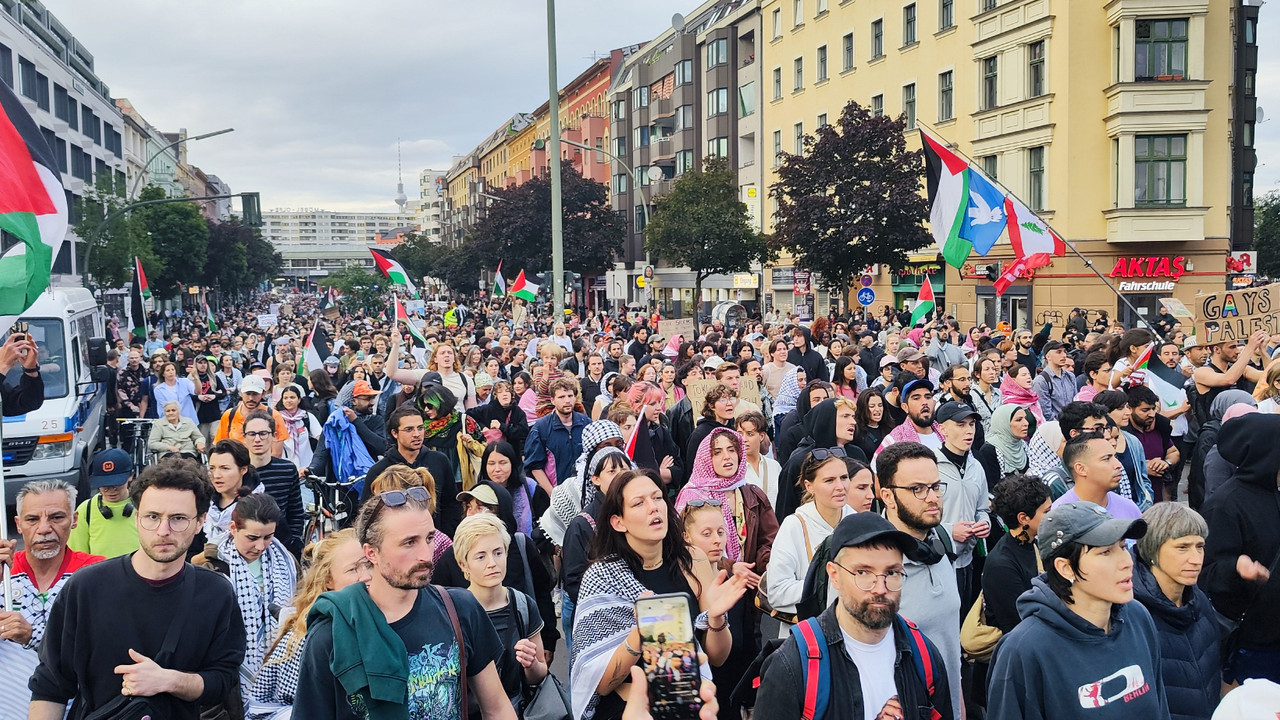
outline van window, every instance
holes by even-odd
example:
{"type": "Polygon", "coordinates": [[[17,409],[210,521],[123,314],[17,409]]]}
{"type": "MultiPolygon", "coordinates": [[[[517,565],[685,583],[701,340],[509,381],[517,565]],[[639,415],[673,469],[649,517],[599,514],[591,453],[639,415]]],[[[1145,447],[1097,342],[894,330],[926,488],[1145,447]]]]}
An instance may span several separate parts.
{"type": "MultiPolygon", "coordinates": [[[[22,321],[27,323],[27,329],[36,343],[39,356],[41,374],[44,382],[44,398],[49,399],[65,397],[68,393],[68,355],[65,340],[63,321],[48,318],[28,319],[22,321]]],[[[9,384],[15,385],[19,382],[22,371],[21,364],[16,364],[5,378],[9,384]]]]}

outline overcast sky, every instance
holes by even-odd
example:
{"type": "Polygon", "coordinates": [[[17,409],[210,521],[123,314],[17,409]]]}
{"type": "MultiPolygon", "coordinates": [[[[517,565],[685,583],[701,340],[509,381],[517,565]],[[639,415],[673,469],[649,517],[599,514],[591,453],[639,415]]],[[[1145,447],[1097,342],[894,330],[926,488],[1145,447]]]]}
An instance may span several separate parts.
{"type": "MultiPolygon", "coordinates": [[[[136,0],[44,0],[46,4],[95,57],[97,71],[116,97],[127,97],[152,124],[168,132],[185,126],[192,135],[226,127],[236,127],[235,133],[189,144],[189,161],[229,183],[235,191],[260,191],[264,208],[319,207],[336,210],[393,211],[396,180],[396,140],[401,138],[406,194],[417,196],[417,175],[422,168],[448,169],[453,155],[468,151],[514,113],[531,111],[547,99],[545,5],[541,0],[136,0]]],[[[563,86],[591,63],[591,55],[653,38],[669,26],[672,13],[692,11],[699,0],[558,0],[559,83],[563,86]]],[[[1259,162],[1257,193],[1280,186],[1280,122],[1270,119],[1257,127],[1259,162]]],[[[1260,104],[1271,117],[1280,117],[1280,45],[1261,44],[1260,104]]],[[[1280,25],[1280,6],[1262,8],[1260,38],[1280,25]]],[[[1230,163],[1228,154],[1206,161],[1230,163]]]]}

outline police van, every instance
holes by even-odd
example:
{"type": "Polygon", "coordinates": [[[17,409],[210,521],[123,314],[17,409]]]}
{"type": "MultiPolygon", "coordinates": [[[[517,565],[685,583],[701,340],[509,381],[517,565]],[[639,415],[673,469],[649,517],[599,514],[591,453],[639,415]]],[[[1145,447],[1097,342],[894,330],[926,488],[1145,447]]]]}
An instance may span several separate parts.
{"type": "MultiPolygon", "coordinates": [[[[106,403],[104,319],[98,304],[90,291],[82,287],[49,287],[13,327],[4,329],[6,339],[10,332],[19,331],[28,333],[37,346],[40,372],[44,383],[44,401],[39,409],[23,415],[2,418],[3,475],[8,503],[13,505],[15,494],[24,484],[33,480],[62,479],[79,488],[82,497],[87,496],[87,479],[92,455],[103,442],[106,403]]],[[[16,385],[23,368],[16,363],[6,378],[7,384],[16,385]]]]}

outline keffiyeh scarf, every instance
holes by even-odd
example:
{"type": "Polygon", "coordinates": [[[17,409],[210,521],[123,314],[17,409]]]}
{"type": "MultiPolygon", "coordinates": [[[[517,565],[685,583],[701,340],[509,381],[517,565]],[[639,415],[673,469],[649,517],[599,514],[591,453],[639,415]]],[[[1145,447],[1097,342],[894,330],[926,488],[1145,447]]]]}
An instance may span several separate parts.
{"type": "Polygon", "coordinates": [[[283,608],[291,603],[297,585],[297,570],[287,550],[279,541],[272,541],[261,557],[262,586],[249,569],[249,564],[236,550],[233,539],[229,534],[218,546],[218,556],[228,564],[230,577],[244,622],[247,643],[243,667],[250,675],[257,672],[273,639],[278,633],[278,622],[269,609],[272,604],[283,608]]]}
{"type": "Polygon", "coordinates": [[[1027,409],[1036,419],[1037,426],[1045,422],[1039,401],[1039,395],[1033,391],[1022,387],[1006,374],[1000,386],[1000,391],[1004,404],[1013,404],[1027,409]]]}
{"type": "Polygon", "coordinates": [[[539,520],[539,524],[547,535],[557,547],[562,546],[564,535],[570,522],[586,507],[589,498],[583,498],[588,492],[587,485],[595,489],[587,478],[588,453],[595,451],[601,443],[614,438],[622,440],[623,436],[617,424],[607,420],[598,420],[588,425],[583,431],[581,445],[584,452],[577,458],[572,476],[563,478],[553,489],[550,507],[539,520]]]}
{"type": "Polygon", "coordinates": [[[691,499],[704,496],[721,501],[720,509],[724,518],[726,533],[725,555],[736,562],[744,559],[739,530],[725,494],[742,487],[746,482],[745,448],[741,436],[733,430],[717,427],[699,445],[689,481],[676,498],[675,510],[681,513],[691,499]],[[737,470],[733,476],[726,478],[716,474],[712,457],[712,445],[716,438],[726,434],[734,441],[739,459],[737,470]]]}
{"type": "Polygon", "coordinates": [[[798,383],[798,372],[800,368],[796,367],[788,371],[784,377],[779,387],[779,393],[774,405],[773,416],[785,415],[796,409],[801,392],[801,388],[798,383]]]}

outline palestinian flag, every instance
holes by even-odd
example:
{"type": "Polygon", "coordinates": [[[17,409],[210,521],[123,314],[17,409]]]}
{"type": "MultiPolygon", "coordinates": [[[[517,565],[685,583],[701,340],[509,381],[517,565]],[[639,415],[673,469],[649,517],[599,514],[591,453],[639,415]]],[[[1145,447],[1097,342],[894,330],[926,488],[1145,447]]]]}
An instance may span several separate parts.
{"type": "Polygon", "coordinates": [[[926,274],[924,277],[924,283],[919,293],[917,302],[912,311],[910,326],[913,327],[922,322],[927,315],[935,310],[936,305],[934,292],[929,278],[926,274]]]}
{"type": "Polygon", "coordinates": [[[932,234],[947,263],[958,268],[962,267],[973,248],[972,242],[961,237],[961,231],[967,217],[970,204],[970,196],[968,164],[963,158],[947,149],[943,144],[924,131],[920,130],[926,164],[926,180],[930,210],[929,222],[932,234]]]}
{"type": "Polygon", "coordinates": [[[386,253],[378,249],[370,248],[371,253],[380,272],[384,275],[394,284],[404,285],[414,297],[418,298],[418,292],[404,267],[386,253]]]}
{"type": "Polygon", "coordinates": [[[327,333],[317,320],[313,325],[313,329],[309,335],[304,346],[299,374],[305,375],[314,370],[323,368],[323,360],[332,354],[332,347],[327,333]]]}
{"type": "Polygon", "coordinates": [[[504,296],[506,293],[506,285],[505,280],[502,274],[502,262],[501,259],[495,272],[495,277],[492,289],[492,296],[495,298],[504,296]]]}
{"type": "Polygon", "coordinates": [[[395,305],[395,321],[404,324],[412,338],[413,342],[416,347],[425,348],[428,346],[425,338],[418,329],[415,324],[411,322],[403,305],[397,297],[394,301],[395,305]]]}
{"type": "Polygon", "coordinates": [[[141,263],[135,263],[135,277],[130,289],[130,299],[126,311],[130,332],[135,339],[145,341],[148,334],[147,318],[144,299],[145,278],[141,273],[141,263]]]}
{"type": "Polygon", "coordinates": [[[152,294],[149,288],[149,284],[147,280],[139,258],[135,255],[135,272],[139,282],[141,294],[144,300],[152,298],[152,294]]]}
{"type": "Polygon", "coordinates": [[[53,261],[60,249],[68,228],[68,209],[60,172],[52,150],[44,139],[39,127],[9,87],[0,82],[0,229],[14,238],[12,246],[0,256],[0,327],[7,328],[17,316],[26,311],[49,285],[53,261]]]}
{"type": "Polygon", "coordinates": [[[539,286],[528,281],[522,269],[510,289],[510,294],[514,297],[522,299],[528,302],[534,301],[539,290],[539,286]]]}
{"type": "Polygon", "coordinates": [[[215,317],[211,309],[206,302],[204,306],[208,329],[209,333],[217,333],[217,326],[215,317]]]}

